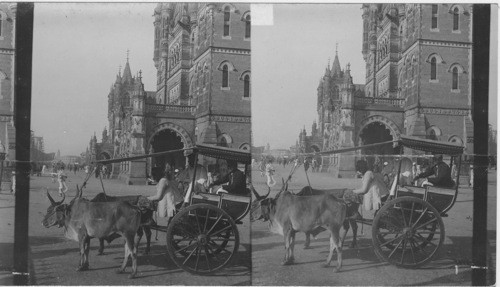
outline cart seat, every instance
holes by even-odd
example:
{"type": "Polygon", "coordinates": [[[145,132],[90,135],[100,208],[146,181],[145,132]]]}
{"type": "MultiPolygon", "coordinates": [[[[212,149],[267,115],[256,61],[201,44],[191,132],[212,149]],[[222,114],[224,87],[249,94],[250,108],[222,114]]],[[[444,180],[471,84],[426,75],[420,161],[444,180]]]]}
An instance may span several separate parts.
{"type": "Polygon", "coordinates": [[[248,211],[251,201],[251,197],[232,194],[223,193],[219,194],[203,193],[192,194],[191,200],[191,204],[204,203],[211,204],[217,206],[229,214],[236,221],[241,219],[248,211]]]}

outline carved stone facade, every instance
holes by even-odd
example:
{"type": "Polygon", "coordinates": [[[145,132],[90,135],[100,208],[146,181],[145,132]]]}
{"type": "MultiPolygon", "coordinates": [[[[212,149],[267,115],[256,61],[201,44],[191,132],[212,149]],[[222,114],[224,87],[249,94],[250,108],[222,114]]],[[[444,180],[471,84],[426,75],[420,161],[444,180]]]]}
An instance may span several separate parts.
{"type": "MultiPolygon", "coordinates": [[[[140,73],[133,77],[127,60],[123,75],[118,75],[108,97],[109,137],[107,142],[96,144],[96,159],[106,149],[116,158],[191,147],[199,143],[211,144],[246,149],[250,147],[251,116],[250,23],[250,4],[198,3],[159,3],[154,12],[154,26],[155,34],[153,59],[157,72],[156,92],[145,92],[140,73]]],[[[113,175],[122,179],[130,184],[143,183],[153,167],[168,163],[177,168],[183,168],[187,163],[187,157],[176,155],[162,158],[153,158],[112,164],[113,175]]]]}
{"type": "MultiPolygon", "coordinates": [[[[366,74],[364,93],[357,93],[352,96],[350,105],[339,101],[340,107],[346,106],[353,109],[338,109],[334,101],[328,107],[331,112],[338,111],[339,116],[330,115],[330,118],[321,115],[321,107],[326,105],[318,96],[319,129],[324,129],[318,134],[314,124],[311,138],[306,136],[305,129],[301,133],[301,141],[305,140],[305,151],[316,140],[318,147],[321,151],[350,146],[345,144],[348,140],[353,146],[391,140],[402,134],[448,142],[456,142],[466,146],[466,153],[473,153],[473,128],[471,110],[472,11],[472,4],[366,4],[362,6],[363,35],[362,54],[366,64],[366,74]],[[350,127],[344,130],[344,120],[350,117],[350,127]],[[325,130],[333,134],[333,142],[328,140],[325,134],[325,130]],[[335,128],[328,129],[328,119],[335,128]],[[351,133],[342,135],[342,130],[349,131],[353,129],[351,133]],[[351,116],[345,118],[344,112],[351,116]],[[322,137],[322,142],[317,140],[322,137]]],[[[328,162],[330,171],[337,175],[352,174],[356,155],[351,154],[334,156],[328,162]]],[[[388,146],[370,152],[384,154],[397,152],[388,146]]]]}
{"type": "Polygon", "coordinates": [[[6,156],[3,170],[0,190],[5,190],[10,191],[11,187],[11,180],[12,172],[15,168],[16,134],[14,123],[14,86],[15,46],[15,32],[16,12],[17,8],[16,3],[0,3],[0,143],[6,152],[6,156]]]}

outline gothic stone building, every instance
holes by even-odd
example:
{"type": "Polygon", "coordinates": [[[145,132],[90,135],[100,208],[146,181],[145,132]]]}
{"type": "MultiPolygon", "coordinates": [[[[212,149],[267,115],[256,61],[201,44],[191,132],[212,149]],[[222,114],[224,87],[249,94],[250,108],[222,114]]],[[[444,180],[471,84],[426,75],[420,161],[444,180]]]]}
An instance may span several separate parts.
{"type": "Polygon", "coordinates": [[[11,173],[14,169],[14,165],[16,144],[14,120],[14,86],[15,46],[15,32],[16,12],[17,8],[16,3],[0,3],[0,143],[6,154],[3,172],[1,181],[4,188],[0,187],[1,190],[10,190],[11,186],[11,173]]]}
{"type": "MultiPolygon", "coordinates": [[[[108,101],[109,132],[103,132],[104,142],[98,143],[92,138],[89,154],[96,159],[111,157],[115,158],[191,147],[200,143],[217,145],[240,149],[250,149],[251,114],[250,63],[250,4],[200,3],[164,3],[157,6],[154,12],[154,26],[155,32],[153,61],[157,71],[157,79],[156,92],[145,92],[140,72],[133,77],[127,60],[122,76],[118,74],[109,94],[108,101]]],[[[183,154],[172,154],[159,158],[150,158],[113,164],[112,168],[113,176],[124,179],[128,183],[143,183],[153,166],[162,166],[167,162],[177,168],[183,168],[187,163],[187,153],[183,154]]]]}
{"type": "MultiPolygon", "coordinates": [[[[329,150],[332,145],[344,147],[375,143],[394,139],[402,134],[441,141],[454,142],[465,145],[467,154],[473,152],[473,127],[471,115],[471,106],[472,12],[472,5],[466,4],[364,4],[362,8],[363,34],[362,54],[366,64],[366,76],[364,90],[364,95],[353,93],[340,101],[346,115],[339,121],[334,121],[340,128],[339,135],[331,139],[335,142],[322,145],[321,150],[329,150]]],[[[328,162],[330,170],[336,174],[351,174],[354,169],[354,153],[332,156],[328,162]]],[[[368,151],[369,153],[388,154],[396,152],[390,144],[368,151]]],[[[323,124],[320,116],[320,125],[323,124]]]]}

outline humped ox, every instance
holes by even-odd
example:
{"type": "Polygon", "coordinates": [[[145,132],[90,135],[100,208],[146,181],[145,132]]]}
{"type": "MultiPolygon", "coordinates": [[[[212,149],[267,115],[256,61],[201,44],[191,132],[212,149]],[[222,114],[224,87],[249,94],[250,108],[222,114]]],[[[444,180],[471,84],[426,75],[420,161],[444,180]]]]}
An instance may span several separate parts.
{"type": "MultiPolygon", "coordinates": [[[[151,234],[152,234],[150,226],[153,222],[152,218],[154,210],[151,207],[146,209],[141,209],[141,224],[137,232],[136,244],[141,240],[143,234],[147,235],[146,236],[146,248],[144,252],[146,255],[150,253],[151,234]]],[[[137,206],[141,196],[137,195],[133,196],[111,196],[104,193],[98,193],[94,198],[89,201],[94,202],[111,202],[120,201],[127,202],[133,206],[137,206]]],[[[99,244],[98,255],[104,255],[104,240],[110,242],[117,237],[119,237],[119,235],[112,234],[106,238],[99,238],[99,244]]]]}
{"type": "Polygon", "coordinates": [[[134,238],[140,225],[141,219],[140,211],[135,207],[126,202],[121,201],[111,202],[91,202],[87,199],[81,198],[81,192],[77,192],[77,196],[68,204],[63,204],[65,197],[60,201],[56,203],[47,190],[47,195],[51,203],[41,224],[47,228],[53,226],[64,227],[65,233],[65,237],[79,242],[80,252],[80,262],[77,271],[89,270],[89,259],[90,239],[95,237],[101,239],[105,238],[114,233],[118,233],[124,237],[126,242],[124,248],[124,260],[117,273],[124,272],[128,261],[129,255],[132,259],[132,271],[128,278],[134,278],[137,272],[137,265],[136,244],[134,244],[134,238]]]}
{"type": "Polygon", "coordinates": [[[270,231],[284,236],[285,246],[285,257],[282,264],[287,265],[292,264],[294,260],[294,252],[295,236],[296,232],[302,232],[309,233],[314,231],[323,226],[330,231],[330,250],[324,267],[329,266],[333,256],[334,249],[337,249],[337,265],[335,272],[340,271],[342,264],[342,242],[345,236],[345,232],[340,237],[340,229],[343,225],[346,217],[346,204],[342,201],[331,194],[327,194],[308,196],[298,196],[294,195],[287,190],[287,186],[285,183],[280,192],[273,198],[269,198],[270,187],[266,195],[260,196],[252,186],[251,189],[257,199],[252,203],[251,216],[251,221],[262,219],[269,222],[270,231]]]}
{"type": "MultiPolygon", "coordinates": [[[[362,217],[359,213],[359,203],[353,202],[347,204],[346,214],[346,218],[343,224],[346,234],[351,226],[352,229],[353,239],[351,243],[350,248],[357,248],[357,231],[358,227],[355,219],[359,219],[362,217]]],[[[297,196],[306,196],[317,195],[330,194],[342,200],[347,189],[313,189],[309,186],[306,186],[297,193],[294,194],[297,196]]],[[[310,237],[311,235],[315,236],[326,229],[320,227],[315,230],[311,232],[306,232],[306,240],[304,245],[304,249],[308,249],[310,246],[310,237]]]]}

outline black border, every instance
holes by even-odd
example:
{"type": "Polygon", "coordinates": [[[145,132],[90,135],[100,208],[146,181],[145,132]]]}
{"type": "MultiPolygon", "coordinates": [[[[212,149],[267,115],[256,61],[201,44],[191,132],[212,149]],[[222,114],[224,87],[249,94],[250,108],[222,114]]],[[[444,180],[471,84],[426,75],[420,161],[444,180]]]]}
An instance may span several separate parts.
{"type": "Polygon", "coordinates": [[[14,285],[29,285],[29,273],[28,269],[29,255],[29,213],[30,147],[31,94],[32,82],[32,62],[34,7],[34,3],[23,2],[17,4],[17,8],[15,29],[15,66],[14,74],[15,78],[14,83],[14,112],[16,133],[16,186],[14,242],[14,285]]]}
{"type": "Polygon", "coordinates": [[[488,113],[490,45],[490,18],[491,6],[488,4],[475,4],[473,7],[473,24],[472,83],[472,116],[474,127],[474,175],[473,190],[474,194],[473,207],[473,227],[472,250],[472,286],[485,286],[487,283],[486,269],[487,265],[487,205],[488,147],[488,113]]]}

